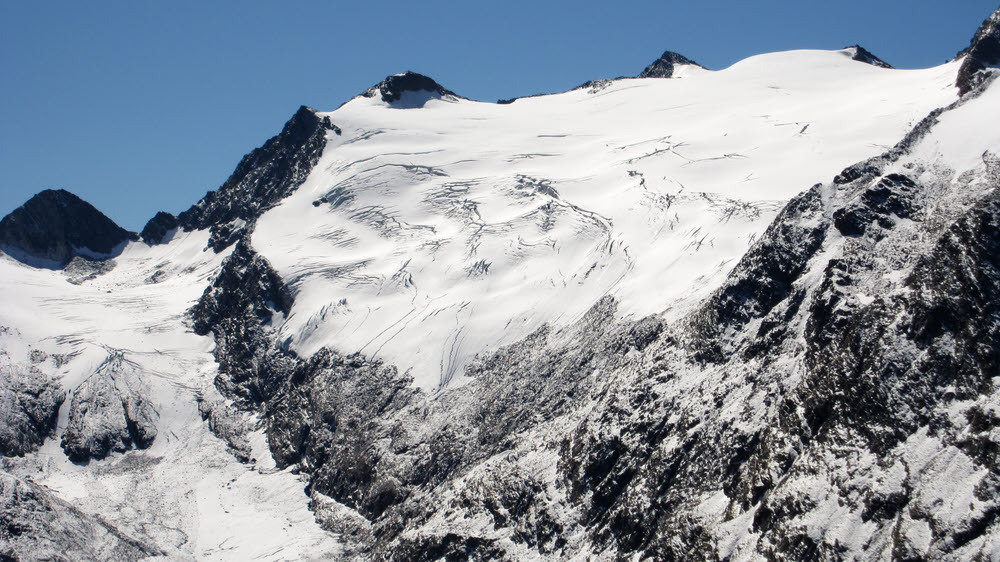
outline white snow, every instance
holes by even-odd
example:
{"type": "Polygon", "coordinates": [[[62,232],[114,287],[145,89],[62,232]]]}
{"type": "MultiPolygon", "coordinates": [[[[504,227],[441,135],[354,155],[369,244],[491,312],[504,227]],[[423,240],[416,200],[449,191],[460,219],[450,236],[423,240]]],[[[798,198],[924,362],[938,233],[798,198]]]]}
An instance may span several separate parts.
{"type": "Polygon", "coordinates": [[[957,62],[926,70],[887,70],[851,60],[839,51],[796,51],[751,57],[719,72],[691,72],[683,80],[621,79],[596,93],[580,90],[497,105],[463,100],[427,99],[420,109],[397,110],[374,98],[356,98],[328,115],[344,135],[332,136],[319,163],[299,191],[259,219],[252,242],[295,290],[295,305],[279,331],[297,352],[307,356],[324,346],[346,353],[360,351],[408,370],[421,388],[461,383],[464,366],[477,354],[517,340],[546,322],[562,326],[580,316],[605,293],[619,298],[623,315],[663,314],[676,319],[717,286],[789,198],[860,160],[883,152],[929,111],[955,101],[957,62]]]}
{"type": "MultiPolygon", "coordinates": [[[[128,359],[140,365],[158,415],[158,437],[148,450],[119,454],[81,466],[71,463],[60,448],[58,439],[49,439],[37,454],[11,461],[18,473],[44,485],[86,512],[97,513],[133,536],[146,535],[175,559],[230,560],[280,560],[330,557],[340,551],[336,539],[319,528],[309,510],[302,480],[287,472],[275,472],[266,447],[255,447],[256,464],[242,465],[226,449],[225,444],[210,433],[197,408],[197,394],[214,380],[217,369],[212,354],[213,338],[195,335],[184,323],[185,312],[196,302],[228,253],[205,252],[208,231],[176,234],[169,244],[151,247],[132,242],[118,258],[116,269],[78,286],[70,284],[62,272],[25,266],[6,256],[0,256],[0,327],[0,347],[7,355],[4,361],[26,361],[31,349],[73,356],[69,362],[57,367],[51,357],[37,367],[61,378],[61,385],[71,392],[101,363],[111,348],[124,351],[128,359]],[[145,280],[157,270],[165,271],[159,283],[149,284],[145,280]]],[[[57,435],[61,435],[67,424],[70,394],[63,405],[57,435]]]]}
{"type": "MultiPolygon", "coordinates": [[[[476,355],[521,338],[546,322],[562,327],[580,316],[606,293],[619,298],[622,315],[680,317],[716,288],[789,198],[860,160],[883,152],[929,111],[955,101],[957,62],[926,70],[886,70],[853,61],[839,51],[796,51],[751,57],[719,72],[680,65],[680,80],[622,79],[595,93],[581,90],[498,105],[418,94],[390,107],[377,98],[358,98],[327,114],[343,133],[329,136],[327,149],[303,186],[257,222],[252,242],[296,293],[292,310],[271,320],[282,338],[305,357],[326,345],[344,353],[361,351],[410,372],[421,388],[462,384],[464,366],[476,355]]],[[[67,364],[42,363],[70,392],[115,348],[145,369],[159,416],[158,437],[151,448],[81,465],[70,464],[54,438],[36,455],[17,461],[20,471],[89,512],[98,512],[128,533],[145,533],[174,557],[219,560],[329,558],[341,551],[336,538],[315,524],[297,475],[276,471],[259,432],[250,435],[255,462],[239,464],[201,420],[195,398],[217,375],[210,338],[194,335],[184,317],[214,276],[226,254],[205,251],[208,232],[178,232],[165,245],[128,244],[112,271],[75,286],[60,272],[29,267],[0,255],[0,361],[26,361],[31,349],[73,356],[67,364]],[[164,271],[156,284],[146,282],[157,271],[164,271]]],[[[998,115],[997,87],[975,102],[978,111],[942,116],[940,156],[963,170],[983,165],[975,146],[998,146],[997,132],[967,119],[998,115]],[[962,143],[969,128],[981,137],[962,143]]],[[[964,477],[928,492],[927,499],[969,500],[956,488],[978,475],[958,458],[910,459],[934,472],[957,471],[964,477]]],[[[723,552],[740,554],[747,546],[748,513],[723,528],[723,552]]],[[[842,526],[826,529],[832,536],[849,538],[857,521],[842,514],[842,526]]],[[[716,514],[724,498],[711,497],[703,505],[707,519],[716,514]]],[[[925,530],[906,530],[921,545],[925,530]]],[[[684,379],[694,389],[703,374],[684,379]]],[[[825,494],[827,483],[816,483],[816,494],[825,494]]]]}

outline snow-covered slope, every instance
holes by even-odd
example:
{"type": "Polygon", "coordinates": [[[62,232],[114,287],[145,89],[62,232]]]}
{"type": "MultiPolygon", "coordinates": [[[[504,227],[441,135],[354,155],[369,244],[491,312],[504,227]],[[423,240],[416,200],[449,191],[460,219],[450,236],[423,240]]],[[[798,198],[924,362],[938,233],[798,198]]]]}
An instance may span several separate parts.
{"type": "Polygon", "coordinates": [[[596,81],[565,93],[490,104],[467,100],[417,73],[395,74],[331,112],[300,108],[280,133],[243,159],[227,182],[177,217],[160,212],[138,237],[103,222],[102,230],[128,238],[111,253],[91,255],[69,238],[43,239],[32,248],[70,248],[69,263],[39,263],[16,250],[0,255],[0,558],[39,559],[67,552],[79,558],[263,559],[838,559],[998,558],[997,487],[1000,257],[999,88],[989,70],[995,13],[958,60],[926,70],[893,70],[862,48],[763,54],[713,72],[669,51],[640,77],[596,81]]]}
{"type": "Polygon", "coordinates": [[[675,319],[712,291],[791,197],[854,162],[882,152],[928,112],[955,100],[956,63],[918,71],[887,70],[852,60],[853,51],[797,51],[756,56],[714,73],[707,71],[681,79],[623,79],[595,92],[580,90],[497,105],[437,96],[413,111],[375,98],[359,97],[326,115],[344,134],[328,136],[326,150],[301,188],[258,220],[252,239],[255,250],[268,260],[294,292],[295,303],[278,332],[299,355],[308,356],[325,346],[344,353],[362,352],[408,370],[423,389],[460,381],[465,366],[475,355],[522,338],[546,322],[560,327],[577,319],[605,294],[620,300],[622,314],[638,316],[662,312],[675,319]]]}
{"type": "MultiPolygon", "coordinates": [[[[109,356],[122,353],[137,373],[129,381],[153,409],[154,439],[141,451],[111,431],[107,445],[128,452],[89,462],[79,446],[62,451],[59,439],[49,439],[38,451],[21,458],[6,459],[3,468],[28,477],[84,513],[98,513],[113,531],[180,559],[302,558],[338,552],[337,540],[320,530],[307,509],[301,482],[291,473],[274,471],[274,463],[259,437],[249,465],[236,460],[223,441],[213,436],[199,411],[199,398],[219,396],[211,385],[215,372],[211,339],[194,335],[185,318],[226,255],[206,250],[208,231],[177,234],[169,244],[150,247],[140,242],[130,244],[107,272],[73,285],[73,272],[36,269],[4,256],[0,257],[0,293],[4,298],[0,317],[0,372],[38,370],[78,396],[85,382],[98,379],[109,356]]],[[[21,539],[4,546],[4,532],[0,532],[0,552],[28,561],[87,547],[98,553],[98,546],[75,543],[72,535],[46,546],[21,539]]],[[[127,425],[102,410],[99,396],[88,404],[89,416],[76,421],[99,442],[103,432],[127,425]]],[[[66,447],[72,409],[68,398],[60,410],[56,432],[66,447]]],[[[108,453],[99,445],[88,453],[101,458],[108,453]]],[[[58,518],[78,517],[69,512],[54,516],[58,518]]],[[[56,502],[52,511],[59,513],[61,504],[56,502]]]]}

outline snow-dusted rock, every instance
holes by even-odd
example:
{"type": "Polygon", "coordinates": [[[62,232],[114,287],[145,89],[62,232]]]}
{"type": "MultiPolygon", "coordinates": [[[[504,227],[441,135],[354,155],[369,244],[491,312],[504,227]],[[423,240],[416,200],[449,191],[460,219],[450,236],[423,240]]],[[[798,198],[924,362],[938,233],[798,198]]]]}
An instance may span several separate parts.
{"type": "Polygon", "coordinates": [[[699,64],[678,53],[670,51],[665,51],[660,57],[644,69],[637,77],[640,78],[670,78],[674,76],[675,66],[691,66],[699,68],[705,68],[699,64]]]}
{"type": "Polygon", "coordinates": [[[0,456],[19,456],[35,451],[45,439],[52,436],[55,432],[59,409],[65,398],[65,392],[60,385],[30,363],[12,363],[7,355],[0,353],[0,456]]]}
{"type": "Polygon", "coordinates": [[[146,542],[128,536],[99,517],[81,511],[68,502],[60,499],[46,489],[31,482],[0,470],[0,558],[7,560],[33,561],[50,560],[99,560],[138,561],[164,554],[158,548],[146,542]]]}
{"type": "Polygon", "coordinates": [[[158,434],[156,424],[158,415],[146,395],[148,391],[140,367],[126,358],[122,352],[111,352],[103,363],[74,391],[69,410],[69,422],[62,439],[61,446],[69,458],[75,461],[85,461],[91,459],[103,459],[111,453],[125,451],[133,447],[148,448],[158,434]]]}
{"type": "Polygon", "coordinates": [[[844,49],[851,54],[852,61],[853,60],[866,63],[881,68],[891,69],[893,67],[860,45],[854,45],[844,49]]]}
{"type": "Polygon", "coordinates": [[[377,94],[382,101],[389,104],[398,104],[408,92],[415,94],[425,93],[439,98],[443,97],[460,98],[457,94],[445,88],[429,77],[410,71],[389,76],[379,83],[373,86],[360,95],[367,98],[374,98],[377,94]]]}

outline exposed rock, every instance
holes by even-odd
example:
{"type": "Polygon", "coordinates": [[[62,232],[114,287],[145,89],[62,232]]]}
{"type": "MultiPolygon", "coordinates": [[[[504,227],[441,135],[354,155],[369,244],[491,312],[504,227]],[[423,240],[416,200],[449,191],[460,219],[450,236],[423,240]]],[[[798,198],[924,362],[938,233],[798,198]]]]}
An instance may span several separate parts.
{"type": "MultiPolygon", "coordinates": [[[[233,244],[261,214],[299,187],[323,152],[328,132],[340,134],[340,130],[326,117],[320,118],[313,109],[302,106],[285,125],[281,133],[267,141],[263,146],[252,151],[243,158],[233,173],[219,189],[208,193],[197,203],[177,217],[177,224],[187,230],[211,229],[210,247],[219,252],[233,244]]],[[[150,240],[154,239],[159,227],[171,222],[167,219],[162,219],[150,228],[150,240]]]]}
{"type": "Polygon", "coordinates": [[[446,89],[431,78],[411,71],[407,71],[403,73],[389,76],[379,83],[365,91],[361,95],[368,98],[374,97],[378,94],[383,102],[392,103],[399,101],[405,92],[428,92],[440,97],[448,96],[455,97],[461,97],[451,91],[446,89]]]}
{"type": "Polygon", "coordinates": [[[116,261],[112,259],[97,260],[79,256],[75,257],[64,267],[63,272],[66,276],[68,281],[74,285],[78,285],[96,278],[113,270],[116,265],[116,261]]]}
{"type": "Polygon", "coordinates": [[[605,89],[615,83],[615,81],[620,80],[627,79],[628,77],[621,76],[613,79],[600,79],[588,81],[572,89],[575,90],[586,89],[591,94],[597,93],[605,89]]]}
{"type": "MultiPolygon", "coordinates": [[[[699,64],[677,53],[667,51],[634,78],[670,78],[674,75],[675,65],[689,65],[704,68],[699,64]]],[[[602,91],[617,81],[632,78],[627,76],[619,76],[615,78],[589,80],[573,88],[572,91],[584,89],[593,94],[602,91]]],[[[513,103],[519,99],[537,97],[543,94],[524,96],[507,99],[498,99],[497,104],[503,105],[513,103]]]]}
{"type": "Polygon", "coordinates": [[[0,470],[0,559],[28,561],[55,560],[101,560],[136,561],[164,554],[156,546],[130,537],[100,518],[84,513],[69,503],[58,498],[43,487],[0,470]]]}
{"type": "Polygon", "coordinates": [[[854,45],[844,48],[847,49],[853,50],[852,60],[866,63],[876,67],[890,69],[894,67],[879,58],[869,51],[859,45],[854,45]]]}
{"type": "Polygon", "coordinates": [[[148,448],[157,435],[156,422],[159,416],[145,395],[148,391],[142,380],[142,374],[138,365],[126,359],[121,352],[112,352],[90,377],[77,387],[71,401],[68,426],[63,436],[61,446],[72,461],[81,462],[91,459],[103,459],[113,452],[123,452],[132,448],[148,448]]]}
{"type": "Polygon", "coordinates": [[[137,235],[120,227],[91,205],[70,192],[61,189],[41,191],[0,221],[0,247],[11,256],[22,261],[43,260],[58,267],[65,265],[73,256],[102,257],[111,257],[122,249],[127,241],[138,239],[137,235]]]}
{"type": "Polygon", "coordinates": [[[286,361],[295,363],[292,356],[274,348],[270,321],[274,313],[288,314],[292,301],[291,294],[279,276],[264,259],[255,253],[247,237],[238,243],[230,256],[224,261],[219,274],[191,311],[196,333],[203,335],[214,332],[216,341],[215,355],[219,365],[219,374],[215,383],[224,396],[241,402],[245,405],[260,405],[269,400],[290,371],[290,366],[283,365],[286,361]]]}
{"type": "Polygon", "coordinates": [[[355,511],[318,492],[313,491],[310,495],[310,508],[315,515],[317,521],[324,530],[335,534],[345,547],[342,556],[349,559],[357,558],[364,561],[363,553],[373,540],[372,527],[370,522],[355,511]]]}
{"type": "Polygon", "coordinates": [[[682,55],[671,51],[665,51],[660,57],[644,69],[636,78],[672,78],[676,65],[688,65],[700,68],[704,67],[682,55]]]}
{"type": "Polygon", "coordinates": [[[848,205],[837,210],[833,216],[834,224],[839,231],[846,236],[856,236],[864,234],[868,226],[875,220],[882,228],[891,228],[896,220],[910,218],[916,211],[913,194],[918,187],[910,178],[901,174],[889,174],[873,186],[867,189],[848,205]]]}
{"type": "Polygon", "coordinates": [[[232,454],[242,462],[253,462],[252,449],[249,439],[249,434],[253,427],[248,413],[237,409],[218,393],[214,387],[210,387],[199,396],[198,401],[199,411],[203,420],[208,422],[209,428],[212,433],[227,443],[232,454]]]}
{"type": "MultiPolygon", "coordinates": [[[[59,409],[65,399],[65,392],[60,385],[41,372],[35,365],[22,363],[12,364],[6,361],[6,356],[0,356],[0,456],[20,456],[38,449],[45,439],[54,435],[58,418],[59,409]]],[[[39,357],[33,353],[32,361],[39,357]]]]}
{"type": "Polygon", "coordinates": [[[144,280],[144,284],[156,284],[162,281],[167,275],[166,270],[158,269],[155,271],[144,280]]]}
{"type": "Polygon", "coordinates": [[[179,226],[179,220],[173,215],[166,212],[160,211],[151,219],[145,225],[140,234],[142,241],[149,245],[153,245],[163,243],[169,241],[166,237],[179,226]]]}
{"type": "Polygon", "coordinates": [[[958,74],[956,85],[959,89],[960,94],[964,95],[980,84],[990,68],[995,68],[1000,62],[1000,7],[981,24],[967,48],[957,54],[956,59],[965,57],[958,74]]]}

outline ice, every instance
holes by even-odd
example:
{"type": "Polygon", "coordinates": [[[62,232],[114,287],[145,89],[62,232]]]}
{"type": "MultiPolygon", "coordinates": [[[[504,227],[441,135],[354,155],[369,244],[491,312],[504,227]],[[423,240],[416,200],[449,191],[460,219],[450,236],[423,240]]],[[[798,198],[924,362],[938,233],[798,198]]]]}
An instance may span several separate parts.
{"type": "Polygon", "coordinates": [[[606,293],[619,298],[623,315],[663,314],[676,319],[715,288],[788,199],[855,162],[883,152],[931,110],[955,101],[957,62],[926,70],[886,70],[853,61],[838,51],[793,51],[752,57],[716,73],[691,66],[683,80],[619,79],[597,93],[579,90],[500,105],[453,99],[424,99],[419,109],[398,110],[374,98],[357,98],[327,115],[344,131],[341,137],[331,135],[321,161],[298,191],[258,221],[252,244],[294,289],[296,302],[281,328],[281,338],[306,357],[325,345],[344,353],[363,352],[409,371],[421,388],[461,384],[465,365],[477,354],[524,337],[544,323],[563,325],[578,318],[606,293]]]}

